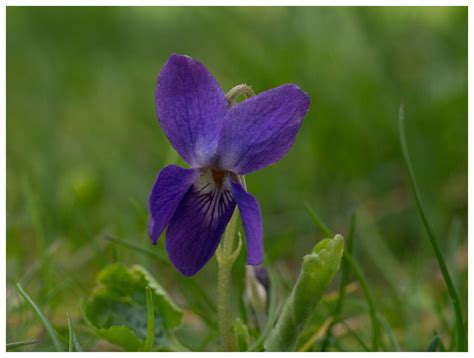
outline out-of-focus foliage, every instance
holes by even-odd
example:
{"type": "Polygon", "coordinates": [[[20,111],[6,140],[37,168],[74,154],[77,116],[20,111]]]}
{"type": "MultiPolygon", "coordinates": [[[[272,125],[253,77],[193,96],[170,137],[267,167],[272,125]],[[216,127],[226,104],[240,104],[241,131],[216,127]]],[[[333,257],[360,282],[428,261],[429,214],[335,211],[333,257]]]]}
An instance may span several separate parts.
{"type": "MultiPolygon", "coordinates": [[[[154,248],[146,236],[147,198],[157,173],[164,164],[180,161],[158,125],[154,107],[154,88],[158,71],[172,52],[187,54],[206,64],[226,91],[238,83],[249,83],[257,93],[284,83],[295,82],[311,96],[312,105],[290,153],[276,165],[246,177],[249,190],[258,197],[263,212],[266,265],[276,272],[283,301],[297,277],[301,259],[321,237],[304,210],[308,202],[334,231],[347,234],[351,213],[358,212],[353,255],[365,272],[379,310],[402,350],[425,350],[436,333],[449,351],[454,321],[446,290],[411,196],[399,143],[397,118],[400,102],[405,103],[408,143],[428,216],[441,240],[440,245],[467,313],[467,8],[381,8],[234,8],[69,8],[8,7],[7,18],[7,343],[41,338],[39,344],[22,346],[21,350],[54,350],[27,304],[19,298],[14,287],[19,281],[67,343],[68,329],[65,312],[69,312],[83,350],[113,350],[118,348],[90,334],[90,327],[80,319],[79,298],[88,296],[100,271],[110,263],[140,264],[150,272],[183,310],[183,325],[177,332],[180,340],[192,350],[215,350],[215,260],[192,279],[182,278],[167,261],[162,239],[154,248]],[[104,239],[107,234],[125,240],[137,249],[104,239]]],[[[370,339],[368,308],[359,286],[351,285],[342,314],[344,321],[334,327],[334,339],[327,345],[329,350],[361,350],[370,339]]],[[[312,338],[333,310],[336,298],[331,293],[323,298],[301,337],[303,343],[312,338]]],[[[245,313],[243,299],[245,254],[241,255],[233,271],[235,315],[245,313]]],[[[394,347],[387,339],[380,348],[390,350],[394,347]]],[[[310,349],[319,350],[323,344],[317,339],[310,349]]]]}

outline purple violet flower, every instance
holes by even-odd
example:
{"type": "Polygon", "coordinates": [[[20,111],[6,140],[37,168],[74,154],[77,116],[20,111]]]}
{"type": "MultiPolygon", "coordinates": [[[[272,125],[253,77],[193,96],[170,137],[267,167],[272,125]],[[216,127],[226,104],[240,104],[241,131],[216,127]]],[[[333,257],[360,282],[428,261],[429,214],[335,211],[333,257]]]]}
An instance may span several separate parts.
{"type": "Polygon", "coordinates": [[[290,149],[310,103],[309,96],[293,84],[286,84],[261,93],[231,107],[217,81],[204,65],[187,56],[173,54],[159,73],[155,95],[156,109],[160,125],[173,147],[191,168],[187,169],[174,165],[169,165],[161,170],[152,189],[149,201],[149,220],[148,231],[154,245],[163,231],[168,226],[165,243],[170,260],[179,272],[187,276],[194,275],[209,261],[218,246],[236,205],[239,207],[247,243],[247,264],[258,265],[263,261],[263,232],[260,207],[256,198],[247,192],[239,180],[239,176],[251,173],[269,166],[282,158],[290,149]]]}

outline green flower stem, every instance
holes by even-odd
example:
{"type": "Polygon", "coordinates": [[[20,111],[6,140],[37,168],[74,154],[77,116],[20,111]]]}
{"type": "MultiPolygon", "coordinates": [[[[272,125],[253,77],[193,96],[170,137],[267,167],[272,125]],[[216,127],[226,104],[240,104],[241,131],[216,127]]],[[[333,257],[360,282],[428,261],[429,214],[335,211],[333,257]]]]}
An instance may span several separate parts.
{"type": "MultiPolygon", "coordinates": [[[[217,302],[218,327],[220,335],[221,351],[231,351],[233,347],[232,342],[232,321],[230,304],[231,300],[231,277],[232,267],[241,251],[242,243],[240,236],[237,248],[233,249],[234,243],[234,239],[236,235],[236,227],[239,217],[239,210],[236,208],[225,231],[222,241],[216,252],[216,256],[218,264],[217,302]]],[[[246,188],[245,180],[243,176],[239,176],[240,183],[246,188]]]]}
{"type": "MultiPolygon", "coordinates": [[[[236,227],[239,216],[239,210],[236,208],[227,227],[220,245],[216,251],[216,255],[218,266],[217,289],[217,305],[218,327],[220,338],[221,351],[231,351],[233,347],[232,340],[232,321],[230,304],[231,298],[231,277],[232,267],[240,252],[242,243],[239,237],[238,247],[234,250],[234,239],[236,235],[236,227]]],[[[236,86],[229,91],[225,96],[232,107],[236,102],[238,97],[243,94],[247,98],[255,95],[249,86],[242,84],[236,86]]],[[[245,178],[239,175],[238,179],[246,190],[245,178]]]]}
{"type": "Polygon", "coordinates": [[[239,248],[233,253],[233,246],[237,221],[239,214],[238,210],[235,210],[224,234],[223,239],[216,253],[217,254],[218,270],[217,295],[217,304],[218,326],[220,337],[221,351],[230,351],[232,348],[232,344],[231,323],[232,321],[230,305],[231,281],[231,273],[233,264],[238,254],[239,248]]]}

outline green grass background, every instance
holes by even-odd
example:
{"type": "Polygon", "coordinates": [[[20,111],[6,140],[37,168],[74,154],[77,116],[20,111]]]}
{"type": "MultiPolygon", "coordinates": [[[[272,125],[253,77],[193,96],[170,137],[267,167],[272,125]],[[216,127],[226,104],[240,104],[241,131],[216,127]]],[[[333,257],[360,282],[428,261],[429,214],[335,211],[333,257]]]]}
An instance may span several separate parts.
{"type": "MultiPolygon", "coordinates": [[[[19,281],[60,331],[67,338],[66,312],[70,312],[79,338],[85,350],[112,350],[117,349],[94,337],[81,319],[78,300],[91,292],[99,269],[114,261],[146,266],[183,308],[192,307],[200,294],[183,291],[183,280],[193,280],[214,299],[216,266],[214,258],[195,278],[183,278],[167,263],[163,240],[153,248],[146,237],[147,198],[158,171],[168,163],[182,164],[158,125],[154,107],[154,90],[157,73],[172,52],[190,55],[205,64],[226,91],[238,83],[249,83],[257,93],[285,83],[296,83],[311,96],[311,106],[292,150],[281,162],[247,177],[248,188],[262,204],[265,238],[265,265],[276,269],[285,287],[289,287],[298,273],[301,259],[322,237],[304,210],[307,202],[334,231],[347,235],[351,214],[357,212],[355,256],[367,276],[379,307],[403,350],[425,350],[436,330],[449,350],[455,322],[447,293],[412,197],[400,149],[397,118],[400,102],[405,105],[409,146],[425,204],[467,313],[467,8],[235,8],[36,8],[8,7],[7,18],[7,342],[38,338],[42,341],[22,350],[52,350],[52,345],[41,324],[13,288],[19,281]],[[107,234],[155,251],[166,260],[161,261],[104,239],[107,234]]],[[[216,332],[188,310],[179,336],[194,350],[214,349],[216,332]]],[[[343,315],[362,339],[369,341],[370,329],[366,303],[359,289],[349,295],[343,315]]],[[[329,298],[322,303],[308,331],[317,329],[331,311],[334,302],[329,298]]],[[[341,334],[330,350],[361,350],[351,335],[341,334]]],[[[244,260],[242,256],[234,272],[236,313],[241,296],[244,260]]]]}

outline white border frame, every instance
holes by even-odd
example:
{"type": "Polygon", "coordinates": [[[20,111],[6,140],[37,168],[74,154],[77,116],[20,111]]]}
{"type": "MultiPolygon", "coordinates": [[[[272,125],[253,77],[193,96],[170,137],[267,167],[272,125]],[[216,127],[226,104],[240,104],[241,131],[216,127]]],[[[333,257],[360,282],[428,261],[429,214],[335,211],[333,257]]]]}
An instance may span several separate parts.
{"type": "MultiPolygon", "coordinates": [[[[0,299],[2,303],[2,309],[0,313],[0,320],[2,324],[0,331],[0,343],[1,347],[6,347],[6,208],[6,6],[469,6],[469,1],[454,0],[450,1],[421,1],[407,0],[391,1],[381,0],[349,1],[325,0],[319,1],[297,0],[292,1],[247,0],[224,1],[196,0],[164,0],[160,1],[148,0],[129,1],[125,0],[93,0],[73,1],[59,0],[51,1],[5,0],[0,8],[0,14],[1,24],[0,28],[1,50],[1,81],[4,95],[1,95],[0,107],[1,112],[0,147],[1,174],[0,179],[0,185],[2,189],[0,206],[1,218],[1,238],[3,251],[4,263],[0,268],[0,299]]],[[[192,355],[196,357],[202,357],[245,354],[245,357],[258,357],[261,353],[217,353],[213,352],[193,353],[138,353],[116,352],[91,352],[87,353],[73,353],[81,356],[86,355],[91,356],[153,354],[167,357],[171,356],[192,355]]],[[[474,145],[468,140],[468,150],[469,154],[468,165],[468,183],[469,207],[474,208],[474,199],[469,195],[474,184],[474,179],[469,169],[473,168],[474,154],[474,145]]],[[[474,34],[470,23],[472,19],[471,11],[467,10],[469,14],[468,39],[468,64],[472,64],[474,34]]],[[[473,287],[474,279],[471,268],[473,264],[473,250],[472,245],[468,245],[468,282],[469,288],[473,287]]],[[[468,242],[471,235],[471,226],[474,222],[474,211],[468,209],[468,242]]],[[[394,356],[402,356],[406,357],[424,355],[430,353],[384,353],[394,356]]],[[[472,139],[472,134],[472,111],[468,111],[468,135],[472,139]]],[[[468,329],[473,317],[472,299],[468,296],[468,303],[471,308],[468,312],[468,329]]],[[[58,353],[40,352],[33,355],[40,357],[48,357],[52,355],[60,355],[69,353],[58,353]]],[[[469,347],[473,344],[474,336],[474,328],[470,327],[468,334],[469,347]]],[[[346,353],[356,357],[365,357],[369,355],[381,353],[346,353]]],[[[469,108],[474,102],[474,94],[470,91],[468,92],[469,108]]],[[[8,353],[18,357],[33,354],[29,352],[8,353]]],[[[468,84],[470,85],[473,81],[472,71],[468,71],[468,84]]],[[[266,355],[281,356],[289,353],[262,353],[266,355]]],[[[337,356],[345,353],[318,353],[319,356],[329,354],[337,356]]],[[[454,354],[467,354],[465,353],[450,353],[454,354]]]]}

